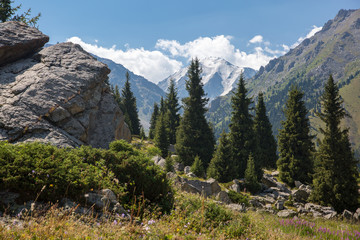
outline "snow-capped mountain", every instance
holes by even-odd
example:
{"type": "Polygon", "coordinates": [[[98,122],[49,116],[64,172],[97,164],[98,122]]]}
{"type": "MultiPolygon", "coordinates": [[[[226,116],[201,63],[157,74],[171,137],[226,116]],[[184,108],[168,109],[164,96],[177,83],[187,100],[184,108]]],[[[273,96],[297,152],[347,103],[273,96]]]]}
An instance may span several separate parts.
{"type": "MultiPolygon", "coordinates": [[[[219,96],[225,95],[231,91],[234,87],[242,71],[244,72],[244,78],[250,78],[254,76],[256,72],[254,69],[248,68],[241,68],[232,64],[225,60],[221,58],[215,57],[209,57],[199,60],[202,68],[202,81],[204,85],[204,91],[206,92],[207,96],[211,100],[219,96]]],[[[170,79],[174,79],[178,90],[178,95],[180,99],[187,96],[188,94],[185,87],[185,81],[187,78],[187,72],[188,68],[186,67],[171,75],[165,79],[158,83],[158,86],[165,91],[166,91],[170,83],[170,79]]]]}

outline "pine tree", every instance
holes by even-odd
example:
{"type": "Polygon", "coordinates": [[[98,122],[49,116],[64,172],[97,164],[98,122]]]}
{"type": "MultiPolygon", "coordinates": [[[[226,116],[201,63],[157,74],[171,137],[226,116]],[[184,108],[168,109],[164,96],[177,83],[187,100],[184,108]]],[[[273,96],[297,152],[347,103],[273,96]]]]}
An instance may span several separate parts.
{"type": "Polygon", "coordinates": [[[30,8],[25,12],[19,15],[20,14],[15,15],[15,14],[21,7],[21,5],[18,6],[13,8],[11,5],[14,2],[10,0],[0,0],[0,20],[1,22],[12,21],[17,21],[22,22],[30,26],[37,27],[38,27],[37,24],[39,19],[41,15],[40,12],[37,16],[30,18],[31,13],[31,8],[30,8]]]}
{"type": "Polygon", "coordinates": [[[256,169],[254,159],[251,153],[250,152],[249,157],[247,163],[247,167],[245,171],[245,185],[246,189],[250,191],[251,193],[255,193],[259,191],[261,188],[261,186],[258,181],[258,178],[256,169]]]}
{"type": "Polygon", "coordinates": [[[171,144],[175,144],[176,142],[176,130],[180,123],[180,116],[179,112],[180,108],[178,101],[177,92],[175,86],[174,80],[170,79],[170,84],[168,89],[168,93],[167,93],[165,102],[167,107],[168,131],[169,136],[168,136],[170,145],[171,144]]]}
{"type": "Polygon", "coordinates": [[[165,171],[168,172],[173,172],[174,170],[174,162],[171,156],[169,155],[165,160],[165,171]]]}
{"type": "Polygon", "coordinates": [[[277,162],[277,166],[279,171],[279,176],[282,181],[294,187],[294,180],[309,184],[311,181],[311,174],[313,170],[313,158],[312,153],[314,149],[314,145],[312,141],[313,137],[310,134],[310,124],[307,116],[308,112],[302,99],[304,94],[299,90],[297,86],[292,86],[289,95],[284,112],[286,118],[287,119],[281,122],[282,128],[279,132],[278,141],[280,157],[277,162]]]}
{"type": "Polygon", "coordinates": [[[135,135],[139,135],[140,133],[140,121],[138,117],[137,105],[136,104],[136,99],[133,94],[131,90],[130,83],[130,77],[128,71],[126,74],[126,80],[123,90],[122,88],[121,104],[120,106],[123,111],[125,117],[125,121],[128,125],[132,134],[135,135]]]}
{"type": "Polygon", "coordinates": [[[205,107],[208,101],[208,99],[204,97],[205,95],[202,82],[201,81],[201,70],[199,60],[195,58],[191,63],[188,69],[188,79],[186,82],[186,88],[189,94],[189,97],[183,99],[184,114],[180,121],[180,125],[177,132],[176,150],[182,162],[186,165],[191,165],[193,162],[195,157],[198,156],[202,161],[205,167],[207,167],[212,157],[214,149],[215,142],[212,130],[205,118],[205,114],[207,110],[205,107]]]}
{"type": "Polygon", "coordinates": [[[140,139],[146,139],[146,135],[143,127],[141,125],[140,132],[140,136],[139,134],[140,139]]]}
{"type": "Polygon", "coordinates": [[[232,165],[232,150],[229,139],[227,134],[226,134],[224,130],[219,140],[219,145],[218,145],[213,158],[212,159],[207,170],[207,177],[210,177],[215,179],[223,183],[228,182],[232,180],[232,174],[231,176],[233,166],[232,165]]]}
{"type": "Polygon", "coordinates": [[[168,154],[168,145],[169,147],[168,135],[166,127],[166,125],[164,122],[164,114],[161,114],[158,119],[156,124],[155,135],[155,144],[161,151],[161,156],[164,158],[166,158],[168,154]]]}
{"type": "Polygon", "coordinates": [[[153,111],[150,122],[149,134],[149,138],[152,139],[154,138],[155,134],[156,122],[159,115],[159,108],[157,104],[158,103],[154,103],[153,111]]]}
{"type": "Polygon", "coordinates": [[[315,160],[315,172],[313,182],[312,200],[318,202],[323,205],[332,205],[337,212],[345,210],[343,209],[355,210],[358,204],[358,191],[357,180],[359,173],[357,167],[357,163],[351,150],[348,134],[348,129],[341,130],[340,125],[341,121],[347,114],[342,106],[343,102],[339,94],[339,90],[334,81],[332,76],[330,75],[323,94],[321,98],[321,112],[317,114],[321,120],[325,123],[325,129],[319,129],[324,137],[319,142],[319,148],[315,160]]]}
{"type": "MultiPolygon", "coordinates": [[[[232,177],[237,178],[243,178],[245,171],[250,152],[255,152],[257,146],[256,145],[255,137],[253,129],[253,121],[252,116],[249,112],[250,106],[252,103],[251,99],[247,97],[247,90],[245,87],[245,82],[242,73],[237,85],[236,91],[231,99],[232,109],[233,109],[231,118],[230,129],[230,139],[233,151],[233,167],[234,172],[232,177]]],[[[258,163],[257,159],[254,160],[258,163]]]]}
{"type": "Polygon", "coordinates": [[[167,110],[165,100],[164,101],[163,97],[161,97],[160,104],[160,114],[165,114],[167,110]]]}
{"type": "Polygon", "coordinates": [[[261,169],[265,167],[268,168],[275,168],[276,166],[277,155],[276,153],[277,147],[275,139],[272,132],[272,126],[266,114],[266,109],[264,101],[263,93],[260,92],[258,96],[258,102],[256,106],[255,112],[254,123],[254,130],[257,144],[258,148],[256,154],[259,161],[261,169]]]}
{"type": "Polygon", "coordinates": [[[194,161],[191,167],[191,172],[193,173],[198,177],[204,177],[205,170],[204,169],[203,163],[199,157],[200,156],[196,156],[194,161]]]}
{"type": "Polygon", "coordinates": [[[11,0],[1,0],[0,3],[0,20],[1,22],[5,22],[8,21],[13,14],[13,8],[11,6],[11,0]]]}

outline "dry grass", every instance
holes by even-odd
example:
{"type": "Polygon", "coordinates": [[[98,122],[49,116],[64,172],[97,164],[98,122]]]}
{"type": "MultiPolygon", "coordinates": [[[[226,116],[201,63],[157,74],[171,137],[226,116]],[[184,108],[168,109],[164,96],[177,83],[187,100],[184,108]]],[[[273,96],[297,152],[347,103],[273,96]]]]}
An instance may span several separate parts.
{"type": "MultiPolygon", "coordinates": [[[[54,207],[43,216],[29,216],[22,219],[3,217],[0,223],[0,239],[294,239],[314,239],[327,239],[326,235],[316,232],[308,235],[297,228],[290,225],[282,225],[280,219],[273,215],[254,212],[243,213],[231,212],[223,207],[216,205],[212,199],[203,199],[196,195],[184,193],[177,193],[175,206],[171,214],[163,215],[158,212],[152,212],[146,211],[143,217],[133,222],[123,219],[119,216],[114,216],[107,218],[102,218],[83,216],[77,216],[70,213],[65,213],[54,207]]],[[[330,221],[310,219],[316,228],[327,228],[333,231],[339,229],[353,231],[359,230],[359,225],[336,221],[330,221]]]]}

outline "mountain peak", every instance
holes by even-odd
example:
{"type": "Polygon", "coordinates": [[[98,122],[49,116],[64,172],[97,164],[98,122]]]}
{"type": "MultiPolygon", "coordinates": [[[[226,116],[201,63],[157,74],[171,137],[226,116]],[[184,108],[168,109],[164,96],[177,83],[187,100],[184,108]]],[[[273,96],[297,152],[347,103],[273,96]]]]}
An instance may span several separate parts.
{"type": "MultiPolygon", "coordinates": [[[[235,85],[242,71],[244,72],[245,78],[250,78],[257,72],[250,68],[242,68],[234,65],[222,58],[218,57],[211,56],[199,60],[202,68],[202,82],[204,85],[204,89],[207,94],[207,98],[213,99],[221,95],[225,95],[231,91],[235,85]]],[[[165,91],[168,87],[170,79],[174,79],[177,87],[180,98],[187,96],[187,92],[185,88],[185,82],[187,78],[187,67],[186,67],[173,74],[159,83],[158,86],[165,91]]]]}

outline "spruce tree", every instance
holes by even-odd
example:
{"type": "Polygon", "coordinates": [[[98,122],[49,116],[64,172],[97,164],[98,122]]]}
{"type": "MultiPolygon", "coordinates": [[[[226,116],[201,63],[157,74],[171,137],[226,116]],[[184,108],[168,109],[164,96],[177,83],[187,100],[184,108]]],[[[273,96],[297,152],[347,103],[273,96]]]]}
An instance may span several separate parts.
{"type": "Polygon", "coordinates": [[[136,104],[136,99],[133,94],[131,90],[129,73],[127,71],[126,76],[126,80],[123,90],[122,88],[121,104],[120,106],[123,111],[125,117],[125,121],[128,125],[132,134],[135,135],[139,135],[140,133],[140,121],[138,117],[137,105],[136,104]]]}
{"type": "Polygon", "coordinates": [[[169,147],[168,135],[165,122],[164,121],[164,114],[161,114],[158,119],[156,124],[155,133],[155,144],[161,151],[161,156],[164,158],[166,158],[168,154],[168,145],[169,147]]]}
{"type": "Polygon", "coordinates": [[[311,183],[311,174],[313,170],[313,158],[312,153],[314,149],[314,145],[312,141],[313,137],[310,134],[310,124],[307,116],[308,112],[302,99],[304,94],[297,86],[292,86],[289,95],[284,111],[286,119],[281,122],[282,128],[279,132],[278,139],[279,151],[280,157],[277,162],[277,166],[279,171],[279,176],[282,181],[294,187],[294,181],[296,180],[307,184],[311,183]]]}
{"type": "Polygon", "coordinates": [[[260,92],[258,96],[258,102],[255,109],[254,125],[254,129],[257,145],[258,147],[256,151],[257,158],[259,159],[259,163],[261,168],[275,168],[276,166],[277,155],[276,153],[277,147],[275,139],[272,132],[272,126],[266,114],[266,109],[264,101],[263,93],[260,92]]]}
{"type": "Polygon", "coordinates": [[[170,84],[168,89],[168,93],[167,93],[165,102],[167,107],[168,132],[169,136],[168,136],[170,145],[171,144],[175,144],[176,142],[176,130],[180,123],[180,116],[179,112],[180,108],[178,101],[177,92],[175,86],[174,80],[170,79],[170,84]]]}
{"type": "Polygon", "coordinates": [[[0,20],[1,22],[5,22],[8,21],[13,14],[14,12],[13,8],[11,6],[11,0],[0,0],[0,20]]]}
{"type": "Polygon", "coordinates": [[[154,103],[153,111],[150,122],[149,134],[149,138],[152,139],[154,139],[155,134],[156,122],[158,118],[159,114],[159,108],[157,104],[158,103],[154,103]]]}
{"type": "MultiPolygon", "coordinates": [[[[233,171],[232,177],[237,178],[243,178],[250,152],[254,153],[257,148],[253,128],[253,121],[252,116],[249,111],[252,103],[251,99],[247,97],[247,90],[245,87],[245,82],[242,73],[238,82],[236,90],[234,94],[231,99],[232,109],[232,113],[230,127],[230,139],[233,151],[233,171]]],[[[258,163],[257,159],[254,160],[258,163]]]]}
{"type": "Polygon", "coordinates": [[[174,170],[174,163],[173,159],[169,154],[165,160],[165,171],[168,172],[173,172],[174,170]]]}
{"type": "Polygon", "coordinates": [[[358,191],[357,180],[359,173],[357,167],[357,163],[351,150],[348,134],[348,129],[341,129],[340,126],[341,121],[347,114],[342,106],[343,102],[339,94],[339,90],[334,81],[332,76],[330,75],[323,94],[321,98],[321,112],[317,114],[321,120],[325,123],[325,128],[320,130],[324,137],[319,142],[319,148],[315,160],[315,172],[313,182],[313,190],[311,199],[323,205],[332,205],[337,212],[345,210],[343,209],[355,210],[358,205],[358,191]]]}
{"type": "Polygon", "coordinates": [[[198,177],[204,177],[205,172],[204,168],[203,163],[199,157],[200,156],[196,156],[193,163],[191,167],[191,172],[195,174],[198,177]]]}
{"type": "Polygon", "coordinates": [[[180,121],[180,125],[177,132],[176,150],[182,162],[186,165],[191,165],[193,162],[195,157],[198,156],[202,161],[205,167],[207,167],[212,157],[214,149],[215,142],[212,130],[205,118],[205,114],[207,110],[205,107],[209,98],[205,98],[205,94],[201,80],[201,70],[199,60],[195,58],[191,63],[188,69],[186,86],[189,96],[183,99],[184,114],[180,121]]]}
{"type": "Polygon", "coordinates": [[[219,140],[219,144],[216,149],[214,156],[211,161],[207,170],[207,177],[210,177],[215,179],[223,183],[228,182],[232,180],[232,167],[233,169],[232,162],[232,150],[230,142],[227,134],[226,134],[224,130],[219,140]]]}
{"type": "Polygon", "coordinates": [[[245,172],[245,185],[246,189],[250,191],[251,193],[255,193],[258,192],[261,188],[261,186],[258,181],[258,178],[256,169],[254,159],[251,153],[250,154],[247,162],[247,166],[245,172]]]}
{"type": "Polygon", "coordinates": [[[143,127],[141,125],[140,132],[140,136],[139,134],[140,139],[146,139],[146,135],[143,127]]]}

